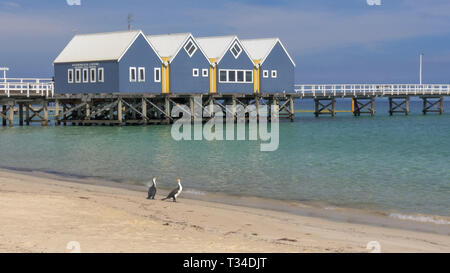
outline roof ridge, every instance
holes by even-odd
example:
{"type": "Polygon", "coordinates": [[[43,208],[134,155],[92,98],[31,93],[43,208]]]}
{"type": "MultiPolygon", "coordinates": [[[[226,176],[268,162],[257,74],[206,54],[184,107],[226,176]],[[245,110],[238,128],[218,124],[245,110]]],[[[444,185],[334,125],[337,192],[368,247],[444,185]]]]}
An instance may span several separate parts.
{"type": "Polygon", "coordinates": [[[184,32],[180,33],[175,33],[159,34],[155,34],[145,35],[148,37],[166,36],[169,36],[174,35],[172,36],[179,35],[192,35],[192,33],[188,32],[184,32]]]}
{"type": "Polygon", "coordinates": [[[110,34],[126,33],[129,32],[129,33],[136,32],[142,32],[142,30],[138,29],[140,30],[128,30],[116,31],[104,32],[90,33],[86,33],[76,34],[73,36],[88,36],[93,35],[110,34]]]}
{"type": "Polygon", "coordinates": [[[195,38],[198,40],[199,39],[208,39],[219,38],[232,37],[233,37],[233,38],[238,36],[236,35],[222,35],[220,36],[209,36],[199,37],[195,38]]]}
{"type": "Polygon", "coordinates": [[[247,41],[262,40],[273,40],[271,39],[277,40],[281,40],[277,37],[270,37],[266,38],[259,38],[243,39],[239,39],[242,41],[247,41]]]}

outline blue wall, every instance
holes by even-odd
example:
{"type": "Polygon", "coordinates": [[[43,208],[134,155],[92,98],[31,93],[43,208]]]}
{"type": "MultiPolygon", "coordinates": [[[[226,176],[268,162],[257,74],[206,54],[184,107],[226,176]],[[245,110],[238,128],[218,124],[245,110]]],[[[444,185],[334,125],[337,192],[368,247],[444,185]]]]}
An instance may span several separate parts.
{"type": "Polygon", "coordinates": [[[140,35],[119,62],[119,82],[120,92],[143,92],[162,93],[162,86],[161,82],[154,82],[154,68],[156,67],[161,68],[161,61],[142,35],[140,35]],[[136,67],[138,75],[138,67],[145,67],[146,73],[146,77],[145,82],[130,82],[129,75],[129,67],[136,67]]]}
{"type": "Polygon", "coordinates": [[[269,92],[269,93],[286,91],[287,92],[294,92],[294,73],[295,68],[293,64],[279,42],[277,43],[264,62],[260,70],[261,76],[261,92],[269,92]],[[269,70],[269,78],[263,78],[263,70],[269,70]],[[273,70],[277,70],[277,78],[272,78],[271,71],[273,70]]]}
{"type": "MultiPolygon", "coordinates": [[[[239,43],[243,51],[242,51],[237,60],[233,55],[228,48],[226,53],[220,61],[217,68],[217,93],[254,93],[254,74],[252,83],[220,83],[219,72],[220,69],[228,69],[253,70],[254,66],[253,62],[243,49],[243,46],[239,43]]],[[[234,42],[231,44],[234,45],[234,42]]]]}
{"type": "Polygon", "coordinates": [[[75,94],[82,93],[108,93],[119,92],[118,75],[118,63],[114,61],[109,61],[107,62],[92,62],[78,63],[56,64],[54,65],[55,79],[55,93],[61,93],[75,94]],[[75,70],[78,68],[89,68],[93,67],[97,68],[97,83],[75,83],[75,70]],[[98,68],[104,68],[104,82],[98,82],[98,68]],[[74,83],[68,83],[68,69],[74,69],[74,83]]]}
{"type": "Polygon", "coordinates": [[[170,68],[170,93],[210,93],[210,86],[209,73],[210,64],[207,58],[201,51],[193,39],[194,44],[198,48],[192,57],[189,56],[184,49],[185,44],[174,59],[171,61],[170,68]],[[199,69],[199,77],[193,77],[193,69],[195,68],[199,69]],[[208,69],[208,77],[202,77],[202,69],[208,69]]]}

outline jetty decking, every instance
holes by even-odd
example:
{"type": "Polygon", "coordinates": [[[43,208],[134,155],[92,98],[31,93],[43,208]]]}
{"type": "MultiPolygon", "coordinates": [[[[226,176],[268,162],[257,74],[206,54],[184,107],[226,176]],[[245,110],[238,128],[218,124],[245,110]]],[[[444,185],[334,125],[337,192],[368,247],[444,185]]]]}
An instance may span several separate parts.
{"type": "MultiPolygon", "coordinates": [[[[450,96],[450,85],[442,84],[346,84],[324,85],[295,85],[295,93],[274,93],[252,94],[247,93],[237,94],[193,94],[125,93],[77,94],[55,94],[52,81],[48,79],[0,79],[0,116],[3,126],[13,126],[17,112],[19,125],[29,125],[33,123],[39,123],[45,126],[50,124],[52,118],[55,125],[93,125],[125,125],[170,124],[175,120],[171,115],[171,109],[176,105],[187,105],[191,111],[191,117],[194,117],[194,107],[200,106],[204,109],[216,105],[226,114],[226,105],[240,105],[245,106],[254,105],[258,110],[261,105],[271,106],[275,104],[279,106],[279,117],[294,121],[295,113],[295,100],[304,99],[312,99],[315,103],[314,116],[325,115],[336,116],[336,98],[347,98],[352,100],[352,112],[356,117],[364,114],[375,115],[375,98],[388,97],[390,115],[397,113],[409,115],[409,101],[411,97],[420,97],[423,101],[423,114],[435,112],[440,114],[444,113],[444,96],[450,96]]],[[[207,120],[212,117],[202,117],[207,120]]]]}

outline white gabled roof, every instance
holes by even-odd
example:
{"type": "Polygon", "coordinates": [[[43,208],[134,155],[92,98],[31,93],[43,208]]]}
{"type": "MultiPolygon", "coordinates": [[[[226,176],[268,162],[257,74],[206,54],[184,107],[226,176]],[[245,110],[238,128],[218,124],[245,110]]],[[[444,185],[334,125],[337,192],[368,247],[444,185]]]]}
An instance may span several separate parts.
{"type": "MultiPolygon", "coordinates": [[[[140,34],[143,34],[141,30],[134,30],[130,31],[124,31],[103,33],[85,34],[75,35],[73,38],[55,60],[54,63],[90,62],[91,61],[119,61],[140,34]]],[[[143,35],[146,40],[148,39],[143,35]]],[[[149,43],[152,48],[154,47],[149,43]]]]}
{"type": "Polygon", "coordinates": [[[158,54],[162,57],[168,57],[171,61],[175,57],[184,44],[192,35],[191,33],[177,33],[175,34],[152,35],[148,35],[147,38],[155,48],[158,54]]]}
{"type": "Polygon", "coordinates": [[[279,39],[280,38],[265,38],[261,39],[252,39],[240,40],[243,45],[248,51],[253,60],[259,60],[261,64],[263,64],[267,57],[278,42],[279,42],[283,49],[286,53],[293,65],[296,66],[296,65],[284,46],[279,39]]]}
{"type": "MultiPolygon", "coordinates": [[[[219,63],[224,55],[225,55],[227,51],[232,45],[235,40],[239,40],[237,36],[234,35],[230,36],[224,36],[206,37],[202,37],[196,39],[200,46],[204,51],[209,59],[216,59],[216,62],[219,63]]],[[[247,51],[244,46],[243,51],[250,57],[249,53],[247,51]]]]}

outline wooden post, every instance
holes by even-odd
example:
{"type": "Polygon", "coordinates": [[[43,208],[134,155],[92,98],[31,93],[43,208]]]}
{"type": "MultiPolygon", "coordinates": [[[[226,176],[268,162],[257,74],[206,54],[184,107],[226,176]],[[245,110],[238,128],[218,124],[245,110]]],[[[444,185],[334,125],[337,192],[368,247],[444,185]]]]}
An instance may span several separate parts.
{"type": "Polygon", "coordinates": [[[258,122],[260,118],[260,111],[259,102],[259,98],[258,94],[255,94],[255,103],[257,118],[256,116],[257,120],[258,122]]]}
{"type": "Polygon", "coordinates": [[[409,96],[405,98],[405,115],[408,116],[409,114],[410,109],[409,104],[409,96]]]}
{"type": "Polygon", "coordinates": [[[441,96],[440,99],[440,114],[441,116],[444,112],[444,96],[441,96]]]}
{"type": "Polygon", "coordinates": [[[9,127],[13,127],[14,121],[14,102],[10,102],[9,105],[9,127]]]}
{"type": "Polygon", "coordinates": [[[232,106],[233,120],[236,121],[237,119],[237,106],[236,97],[234,96],[232,96],[232,106]]]}
{"type": "Polygon", "coordinates": [[[19,103],[19,125],[22,126],[24,125],[23,120],[23,103],[19,103]]]}
{"type": "Polygon", "coordinates": [[[375,114],[375,98],[373,97],[371,97],[371,108],[370,113],[371,111],[371,116],[374,116],[375,114]]]}
{"type": "MultiPolygon", "coordinates": [[[[6,116],[7,112],[6,111],[7,108],[6,107],[8,106],[4,105],[2,107],[2,114],[6,116]]],[[[3,117],[2,120],[2,125],[5,126],[7,125],[7,121],[5,117],[3,117]]]]}
{"type": "Polygon", "coordinates": [[[195,119],[195,102],[193,96],[190,96],[189,99],[190,105],[191,121],[193,123],[195,119]]]}
{"type": "Polygon", "coordinates": [[[121,126],[123,121],[122,111],[123,109],[122,110],[123,105],[122,107],[122,101],[120,97],[118,100],[118,121],[121,126]]]}
{"type": "Polygon", "coordinates": [[[214,117],[214,100],[212,97],[209,102],[209,115],[211,118],[214,117]]]}
{"type": "Polygon", "coordinates": [[[427,98],[425,97],[421,98],[423,99],[423,115],[426,115],[427,113],[427,109],[426,111],[427,105],[427,98]]]}
{"type": "Polygon", "coordinates": [[[166,95],[165,100],[165,113],[167,121],[171,120],[169,118],[171,115],[171,107],[169,98],[166,95]]]}
{"type": "Polygon", "coordinates": [[[315,105],[315,113],[314,111],[315,117],[319,117],[319,101],[316,97],[316,99],[314,99],[315,105]]]}
{"type": "Polygon", "coordinates": [[[43,119],[42,126],[48,126],[48,102],[46,99],[43,103],[44,121],[43,119]]]}
{"type": "Polygon", "coordinates": [[[290,96],[290,118],[291,122],[294,122],[295,116],[295,111],[294,100],[292,96],[290,96]]]}
{"type": "Polygon", "coordinates": [[[142,107],[142,111],[143,117],[142,115],[143,124],[146,125],[147,123],[147,104],[144,98],[141,99],[142,107]]]}
{"type": "Polygon", "coordinates": [[[86,105],[86,111],[85,120],[90,120],[91,118],[90,116],[91,114],[89,101],[86,105]]]}
{"type": "MultiPolygon", "coordinates": [[[[67,121],[66,123],[67,117],[67,115],[64,115],[63,118],[64,120],[63,125],[66,126],[67,126],[67,121]]],[[[63,107],[63,112],[64,114],[67,110],[66,104],[64,102],[63,107]]]]}
{"type": "Polygon", "coordinates": [[[336,112],[335,108],[336,100],[335,98],[332,98],[332,110],[331,108],[332,112],[331,114],[333,118],[334,117],[336,116],[336,112]]]}
{"type": "MultiPolygon", "coordinates": [[[[274,97],[273,100],[273,105],[278,105],[278,101],[277,98],[274,97]]],[[[271,117],[272,119],[272,114],[271,112],[270,122],[272,120],[271,117]]],[[[275,114],[279,116],[279,113],[275,114]]],[[[270,106],[271,108],[271,105],[270,106]]],[[[279,112],[279,109],[278,110],[279,112]]]]}
{"type": "Polygon", "coordinates": [[[55,100],[55,117],[54,115],[55,126],[59,126],[60,125],[59,122],[59,101],[57,100],[55,100]]]}
{"type": "Polygon", "coordinates": [[[30,124],[30,104],[28,103],[26,103],[26,107],[25,111],[26,110],[25,114],[26,114],[25,118],[26,124],[28,127],[30,124]]]}
{"type": "Polygon", "coordinates": [[[389,99],[389,113],[391,117],[393,114],[392,106],[393,107],[392,97],[389,97],[388,101],[389,99]]]}

